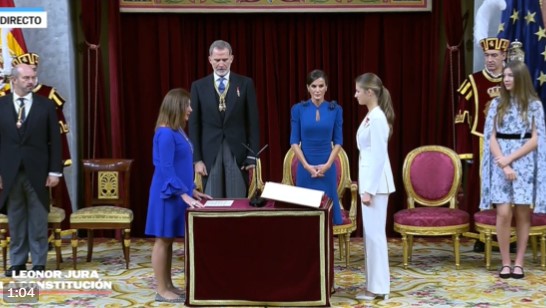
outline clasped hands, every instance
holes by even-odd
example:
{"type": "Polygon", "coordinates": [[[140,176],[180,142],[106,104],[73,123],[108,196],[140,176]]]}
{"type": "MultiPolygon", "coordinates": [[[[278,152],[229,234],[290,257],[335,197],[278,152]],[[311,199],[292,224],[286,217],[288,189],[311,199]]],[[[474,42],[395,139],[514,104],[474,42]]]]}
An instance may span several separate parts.
{"type": "Polygon", "coordinates": [[[500,157],[495,157],[494,161],[497,166],[502,169],[507,180],[511,181],[515,180],[517,175],[516,174],[515,170],[510,166],[511,162],[511,161],[508,157],[502,156],[498,156],[500,157]]]}
{"type": "Polygon", "coordinates": [[[309,165],[307,169],[311,175],[311,178],[324,177],[325,172],[330,168],[325,165],[327,164],[321,164],[319,165],[309,165]]]}

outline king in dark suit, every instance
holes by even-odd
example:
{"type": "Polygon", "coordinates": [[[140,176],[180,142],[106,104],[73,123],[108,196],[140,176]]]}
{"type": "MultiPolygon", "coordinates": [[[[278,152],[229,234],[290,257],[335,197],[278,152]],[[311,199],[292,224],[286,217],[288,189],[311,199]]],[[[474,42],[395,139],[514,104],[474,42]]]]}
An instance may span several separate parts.
{"type": "Polygon", "coordinates": [[[190,138],[194,146],[194,154],[195,172],[202,175],[205,192],[215,198],[243,198],[247,196],[248,178],[248,170],[256,165],[254,156],[245,145],[257,154],[259,147],[259,130],[258,111],[255,91],[252,79],[230,72],[230,66],[233,60],[232,49],[229,43],[217,39],[209,48],[209,61],[214,71],[214,73],[194,82],[191,87],[191,106],[193,111],[189,121],[189,130],[190,138]]]}
{"type": "Polygon", "coordinates": [[[54,104],[49,100],[32,92],[37,82],[36,69],[26,64],[19,64],[12,69],[12,93],[0,98],[0,210],[7,213],[8,217],[10,237],[10,261],[12,265],[5,275],[10,276],[15,272],[26,269],[26,263],[30,252],[34,270],[44,270],[48,249],[47,218],[49,210],[49,188],[57,185],[62,174],[62,149],[57,117],[54,104]]]}

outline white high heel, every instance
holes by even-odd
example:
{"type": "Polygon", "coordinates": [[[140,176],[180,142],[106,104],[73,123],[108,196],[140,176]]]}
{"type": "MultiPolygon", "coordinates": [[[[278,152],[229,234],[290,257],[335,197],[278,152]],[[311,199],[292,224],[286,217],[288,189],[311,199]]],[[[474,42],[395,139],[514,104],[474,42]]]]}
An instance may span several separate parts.
{"type": "Polygon", "coordinates": [[[366,291],[361,292],[357,293],[356,298],[356,299],[370,301],[374,300],[378,298],[382,298],[384,300],[388,300],[389,298],[389,294],[376,294],[366,291]]]}

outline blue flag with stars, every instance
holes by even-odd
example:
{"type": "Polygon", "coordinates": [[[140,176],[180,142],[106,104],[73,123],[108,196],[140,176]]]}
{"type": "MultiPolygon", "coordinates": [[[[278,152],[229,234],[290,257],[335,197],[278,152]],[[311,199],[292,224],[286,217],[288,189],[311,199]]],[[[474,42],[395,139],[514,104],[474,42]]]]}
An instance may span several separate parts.
{"type": "Polygon", "coordinates": [[[540,4],[541,0],[506,0],[507,7],[502,14],[498,37],[507,39],[512,42],[516,40],[522,43],[522,47],[525,53],[525,62],[529,69],[535,88],[543,103],[546,101],[546,32],[540,4]]]}

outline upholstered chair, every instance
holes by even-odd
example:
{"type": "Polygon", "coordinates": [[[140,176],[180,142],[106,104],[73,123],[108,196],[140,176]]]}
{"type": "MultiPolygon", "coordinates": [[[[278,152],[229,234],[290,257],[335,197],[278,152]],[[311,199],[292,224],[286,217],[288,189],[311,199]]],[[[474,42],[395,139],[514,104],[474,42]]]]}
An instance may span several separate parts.
{"type": "MultiPolygon", "coordinates": [[[[499,247],[493,235],[496,235],[496,210],[493,209],[479,211],[474,214],[474,224],[476,233],[468,232],[463,235],[478,239],[485,243],[484,256],[485,265],[487,269],[491,269],[491,257],[492,247],[494,246],[499,247]]],[[[533,213],[531,219],[531,227],[529,233],[529,237],[533,254],[533,259],[537,260],[537,247],[540,243],[540,250],[541,258],[540,262],[543,269],[546,269],[546,214],[539,214],[533,213]]],[[[515,235],[516,233],[514,222],[512,222],[511,232],[512,236],[510,241],[514,243],[517,239],[515,235]]]]}
{"type": "Polygon", "coordinates": [[[394,230],[402,235],[403,249],[403,264],[406,269],[412,256],[413,236],[451,236],[453,241],[456,268],[460,267],[460,235],[469,230],[469,214],[457,208],[456,198],[461,182],[461,164],[459,156],[451,149],[441,146],[428,145],[416,148],[406,155],[403,166],[403,180],[405,191],[407,195],[407,208],[399,211],[394,216],[394,230]]]}
{"type": "MultiPolygon", "coordinates": [[[[340,204],[342,211],[342,224],[333,226],[333,235],[337,235],[339,240],[339,246],[340,260],[344,260],[347,267],[349,263],[350,253],[350,239],[351,233],[357,229],[357,203],[358,187],[356,182],[351,181],[349,161],[346,153],[342,147],[334,163],[337,171],[337,191],[340,204]],[[350,206],[343,205],[344,197],[346,191],[350,191],[350,206]]],[[[285,155],[283,165],[283,175],[282,184],[295,185],[297,174],[298,159],[291,147],[285,155]]]]}
{"type": "Polygon", "coordinates": [[[84,194],[84,206],[70,215],[70,225],[73,230],[72,242],[74,267],[76,268],[78,239],[77,231],[83,229],[87,230],[87,262],[91,261],[93,252],[94,230],[104,230],[111,229],[120,230],[122,236],[121,240],[123,249],[123,254],[127,269],[129,268],[130,256],[130,245],[131,239],[130,234],[133,217],[133,213],[130,207],[130,181],[132,160],[128,159],[88,159],[83,160],[84,194]]]}

